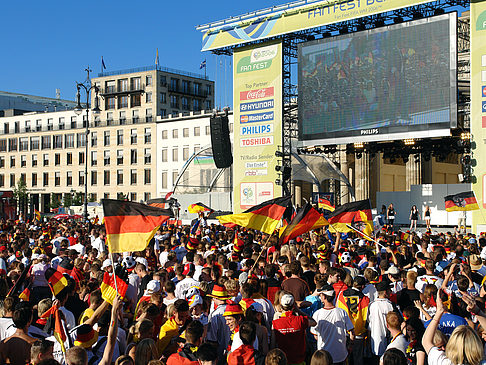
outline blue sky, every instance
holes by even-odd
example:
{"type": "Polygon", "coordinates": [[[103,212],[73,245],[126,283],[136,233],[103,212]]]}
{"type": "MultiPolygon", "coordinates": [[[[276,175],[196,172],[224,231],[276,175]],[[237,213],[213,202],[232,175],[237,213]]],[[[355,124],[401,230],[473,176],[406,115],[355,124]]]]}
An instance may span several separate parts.
{"type": "Polygon", "coordinates": [[[184,2],[161,0],[126,1],[88,0],[81,1],[63,0],[2,1],[2,19],[0,26],[2,53],[0,60],[0,90],[51,97],[55,97],[56,88],[61,89],[61,98],[74,100],[76,81],[84,81],[85,75],[84,70],[88,64],[96,75],[100,70],[102,55],[108,71],[151,65],[155,63],[156,48],[158,48],[160,65],[198,73],[201,61],[207,58],[207,73],[213,81],[217,75],[220,87],[217,104],[230,104],[231,89],[227,86],[231,81],[230,61],[228,57],[217,57],[208,52],[200,53],[201,34],[194,26],[284,3],[267,0],[249,0],[242,2],[222,0],[195,1],[189,0],[184,2]],[[226,73],[224,66],[226,58],[226,73]]]}

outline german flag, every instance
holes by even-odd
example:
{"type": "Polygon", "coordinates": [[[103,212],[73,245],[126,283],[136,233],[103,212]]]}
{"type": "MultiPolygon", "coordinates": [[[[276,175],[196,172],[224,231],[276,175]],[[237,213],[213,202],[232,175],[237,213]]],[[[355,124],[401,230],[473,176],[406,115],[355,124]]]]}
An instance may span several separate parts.
{"type": "Polygon", "coordinates": [[[360,231],[370,236],[373,230],[371,207],[370,201],[368,199],[364,200],[344,204],[336,208],[330,215],[328,219],[330,226],[334,231],[341,232],[348,232],[353,230],[346,225],[351,225],[360,231]]]}
{"type": "Polygon", "coordinates": [[[361,335],[366,332],[366,324],[368,312],[368,307],[370,303],[369,298],[365,296],[361,293],[357,294],[354,292],[344,291],[339,294],[336,304],[336,307],[340,308],[345,310],[350,318],[354,326],[356,335],[361,335]],[[351,295],[344,295],[344,293],[349,294],[351,295]]]}
{"type": "Polygon", "coordinates": [[[323,198],[319,197],[318,202],[318,208],[324,209],[329,211],[332,212],[336,209],[335,208],[328,199],[323,198]]]}
{"type": "Polygon", "coordinates": [[[157,198],[148,200],[147,203],[150,206],[156,207],[164,209],[166,208],[166,204],[168,203],[170,199],[169,199],[172,194],[172,192],[170,192],[163,198],[157,198]]]}
{"type": "Polygon", "coordinates": [[[102,293],[102,298],[109,303],[112,304],[117,294],[117,290],[118,288],[118,293],[123,299],[125,296],[129,285],[117,276],[106,272],[104,274],[103,280],[101,284],[100,289],[102,293]],[[116,278],[116,287],[115,284],[115,276],[116,278]]]}
{"type": "Polygon", "coordinates": [[[59,343],[64,354],[66,352],[65,343],[67,339],[66,332],[63,324],[62,323],[59,309],[58,305],[55,305],[52,307],[41,316],[41,318],[48,318],[53,315],[54,323],[54,336],[59,343]]]}
{"type": "Polygon", "coordinates": [[[244,213],[219,216],[217,218],[221,224],[235,224],[240,226],[257,230],[269,234],[273,233],[280,221],[287,207],[289,206],[291,197],[282,197],[266,201],[247,210],[244,213]]]}
{"type": "Polygon", "coordinates": [[[172,216],[171,211],[138,203],[118,200],[106,199],[102,199],[108,247],[110,252],[117,253],[139,251],[144,250],[157,231],[158,227],[172,216]]]}
{"type": "Polygon", "coordinates": [[[52,268],[48,268],[45,272],[45,277],[48,282],[48,284],[54,296],[57,296],[68,284],[67,279],[64,277],[62,273],[52,268]]]}
{"type": "Polygon", "coordinates": [[[30,300],[30,296],[31,292],[30,289],[30,285],[27,287],[20,293],[19,298],[20,299],[28,302],[30,300]]]}
{"type": "Polygon", "coordinates": [[[292,220],[289,225],[287,225],[280,235],[280,239],[283,245],[288,242],[288,241],[309,231],[315,229],[325,226],[329,225],[329,223],[318,211],[313,208],[311,204],[307,203],[296,215],[292,220]]]}
{"type": "Polygon", "coordinates": [[[479,208],[477,201],[472,191],[468,191],[453,195],[449,195],[445,197],[445,208],[447,212],[454,211],[465,211],[478,210],[479,208]]]}
{"type": "Polygon", "coordinates": [[[39,211],[36,209],[34,209],[34,211],[35,219],[40,222],[41,220],[41,215],[40,211],[39,211]]]}
{"type": "Polygon", "coordinates": [[[188,212],[191,213],[195,213],[208,212],[212,212],[213,210],[211,208],[200,202],[197,203],[193,204],[192,204],[188,206],[188,212]]]}
{"type": "Polygon", "coordinates": [[[233,241],[233,251],[237,253],[241,252],[244,246],[244,241],[240,238],[238,236],[238,232],[236,229],[233,241]]]}

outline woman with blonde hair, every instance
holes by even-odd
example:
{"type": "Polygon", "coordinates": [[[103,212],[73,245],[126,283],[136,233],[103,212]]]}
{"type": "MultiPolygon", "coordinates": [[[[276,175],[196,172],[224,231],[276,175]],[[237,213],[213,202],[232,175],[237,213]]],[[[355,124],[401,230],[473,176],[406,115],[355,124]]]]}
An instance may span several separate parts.
{"type": "Polygon", "coordinates": [[[328,351],[324,350],[317,350],[313,355],[310,362],[310,365],[331,365],[333,364],[333,360],[331,355],[328,351]]]}
{"type": "Polygon", "coordinates": [[[135,365],[146,365],[149,361],[158,359],[158,354],[155,342],[153,339],[145,339],[140,341],[136,349],[134,363],[135,361],[135,365]]]}
{"type": "MultiPolygon", "coordinates": [[[[428,365],[459,365],[463,364],[474,365],[478,365],[484,360],[484,351],[482,342],[478,334],[470,326],[461,325],[455,328],[446,346],[444,352],[434,345],[434,335],[440,322],[441,317],[446,312],[439,292],[436,299],[437,307],[436,313],[427,327],[423,337],[422,344],[428,356],[428,365]]],[[[484,314],[477,305],[474,298],[464,292],[462,299],[466,303],[468,312],[475,314],[482,327],[486,329],[486,318],[484,314]]]]}

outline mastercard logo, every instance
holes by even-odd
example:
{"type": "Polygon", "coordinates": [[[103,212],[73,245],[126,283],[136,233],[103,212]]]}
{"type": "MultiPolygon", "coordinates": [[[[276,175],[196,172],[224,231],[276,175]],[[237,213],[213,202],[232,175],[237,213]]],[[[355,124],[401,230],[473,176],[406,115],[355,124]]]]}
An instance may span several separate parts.
{"type": "Polygon", "coordinates": [[[243,123],[247,123],[249,119],[248,116],[249,115],[244,115],[240,117],[240,122],[243,123]]]}

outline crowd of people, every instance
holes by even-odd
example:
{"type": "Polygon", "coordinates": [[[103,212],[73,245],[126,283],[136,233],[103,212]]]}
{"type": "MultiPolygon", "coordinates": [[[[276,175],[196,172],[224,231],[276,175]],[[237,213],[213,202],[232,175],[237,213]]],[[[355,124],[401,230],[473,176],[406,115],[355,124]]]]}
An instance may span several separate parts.
{"type": "Polygon", "coordinates": [[[242,228],[236,229],[208,223],[202,219],[196,232],[191,232],[191,226],[162,226],[144,251],[110,255],[106,247],[104,226],[53,220],[43,222],[1,221],[0,229],[0,364],[45,364],[92,365],[96,364],[239,365],[333,364],[436,365],[479,365],[485,357],[486,321],[485,313],[486,236],[429,232],[419,235],[414,232],[403,232],[385,225],[371,242],[351,234],[331,233],[325,228],[309,232],[281,246],[277,234],[271,236],[242,228]],[[115,274],[125,283],[126,291],[109,302],[104,291],[105,273],[115,274]]]}

